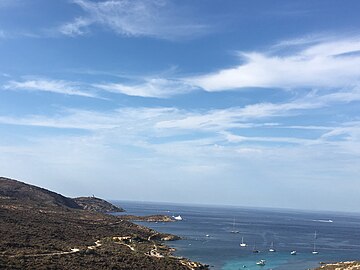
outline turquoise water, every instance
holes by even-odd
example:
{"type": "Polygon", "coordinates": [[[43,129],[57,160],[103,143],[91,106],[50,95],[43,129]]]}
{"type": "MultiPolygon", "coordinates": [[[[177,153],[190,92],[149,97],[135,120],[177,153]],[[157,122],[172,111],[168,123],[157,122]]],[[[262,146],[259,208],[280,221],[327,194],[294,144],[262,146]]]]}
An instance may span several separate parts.
{"type": "Polygon", "coordinates": [[[255,270],[303,270],[319,266],[319,262],[328,262],[360,259],[360,215],[324,212],[311,212],[270,209],[252,209],[232,207],[204,207],[184,205],[134,202],[120,202],[114,203],[126,208],[127,214],[144,215],[152,214],[181,215],[184,221],[167,223],[141,223],[159,231],[174,234],[181,236],[182,240],[167,243],[168,245],[177,249],[176,255],[185,257],[211,265],[211,269],[228,270],[248,269],[255,270]],[[316,243],[319,255],[312,254],[315,231],[317,231],[316,243]],[[273,253],[267,251],[273,241],[277,252],[273,253]],[[241,236],[249,246],[245,248],[240,248],[241,236]],[[265,266],[255,265],[261,259],[267,260],[265,266]],[[234,217],[235,219],[235,227],[240,233],[232,234],[234,217]],[[260,253],[254,254],[252,250],[255,243],[260,253]],[[297,255],[293,256],[290,255],[291,250],[297,250],[297,255]],[[325,222],[330,220],[334,222],[325,222]]]}

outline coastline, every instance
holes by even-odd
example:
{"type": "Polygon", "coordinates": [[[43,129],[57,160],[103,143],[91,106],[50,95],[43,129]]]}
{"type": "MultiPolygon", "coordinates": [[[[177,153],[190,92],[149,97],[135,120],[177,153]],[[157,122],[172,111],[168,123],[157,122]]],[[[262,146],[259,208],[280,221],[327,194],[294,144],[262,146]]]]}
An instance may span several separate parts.
{"type": "Polygon", "coordinates": [[[321,270],[319,269],[328,270],[356,270],[360,269],[360,262],[358,261],[348,261],[344,262],[328,263],[325,263],[321,266],[317,268],[313,269],[316,270],[321,270]]]}
{"type": "Polygon", "coordinates": [[[160,269],[170,269],[193,270],[208,269],[206,265],[183,258],[173,256],[173,249],[167,246],[164,242],[179,239],[176,235],[161,233],[147,227],[139,225],[110,214],[106,211],[102,212],[84,210],[84,208],[74,204],[72,200],[59,194],[11,179],[0,178],[0,235],[0,269],[45,269],[53,267],[60,269],[160,269]]]}

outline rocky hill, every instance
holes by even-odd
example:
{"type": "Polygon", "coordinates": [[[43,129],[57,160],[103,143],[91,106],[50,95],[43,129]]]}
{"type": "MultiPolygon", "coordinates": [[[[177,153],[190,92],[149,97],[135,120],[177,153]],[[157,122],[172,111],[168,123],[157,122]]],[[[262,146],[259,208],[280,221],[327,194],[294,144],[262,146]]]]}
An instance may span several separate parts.
{"type": "Polygon", "coordinates": [[[74,209],[81,209],[98,212],[123,212],[124,210],[102,199],[94,197],[89,197],[69,198],[54,192],[35,186],[12,179],[0,177],[0,198],[15,200],[34,207],[62,207],[74,209]]]}
{"type": "Polygon", "coordinates": [[[81,207],[72,199],[66,197],[54,192],[35,186],[31,185],[15,180],[7,178],[0,177],[0,198],[4,199],[8,199],[15,200],[24,204],[40,207],[52,206],[73,208],[74,209],[80,209],[81,207]]]}
{"type": "MultiPolygon", "coordinates": [[[[35,269],[71,269],[75,270],[86,269],[110,269],[185,270],[208,269],[207,267],[183,258],[178,258],[173,256],[170,249],[161,241],[178,239],[172,235],[160,233],[146,227],[137,225],[124,219],[123,216],[115,216],[93,211],[86,211],[87,199],[82,206],[74,200],[44,189],[7,178],[0,178],[0,269],[16,269],[20,270],[35,269]]],[[[99,203],[98,199],[91,199],[91,206],[94,202],[99,203]]],[[[94,206],[94,210],[105,210],[94,206]]],[[[107,210],[109,205],[105,204],[107,210]]],[[[102,201],[99,205],[104,205],[102,201]]]]}
{"type": "Polygon", "coordinates": [[[108,212],[124,212],[125,210],[114,205],[102,199],[94,197],[77,197],[79,198],[74,198],[74,200],[79,206],[85,210],[105,213],[108,212]]]}

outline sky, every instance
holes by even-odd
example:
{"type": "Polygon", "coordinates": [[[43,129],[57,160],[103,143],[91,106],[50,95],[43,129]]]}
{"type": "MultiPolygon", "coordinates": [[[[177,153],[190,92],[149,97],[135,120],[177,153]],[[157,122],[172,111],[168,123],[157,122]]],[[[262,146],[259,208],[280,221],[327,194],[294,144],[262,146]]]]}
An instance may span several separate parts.
{"type": "Polygon", "coordinates": [[[96,196],[108,199],[324,210],[343,211],[359,211],[360,195],[360,20],[358,15],[360,2],[356,0],[294,0],[211,0],[56,0],[0,0],[0,175],[17,179],[53,190],[68,196],[96,196]]]}

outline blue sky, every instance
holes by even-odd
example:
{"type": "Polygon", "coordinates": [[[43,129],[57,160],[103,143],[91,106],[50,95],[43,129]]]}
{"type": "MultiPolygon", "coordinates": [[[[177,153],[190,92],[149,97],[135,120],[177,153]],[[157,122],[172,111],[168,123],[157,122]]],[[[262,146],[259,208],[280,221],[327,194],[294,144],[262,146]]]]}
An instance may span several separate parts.
{"type": "Polygon", "coordinates": [[[37,0],[0,0],[0,175],[14,178],[55,190],[69,196],[90,195],[114,199],[278,207],[324,210],[358,211],[360,170],[360,39],[359,1],[290,1],[184,0],[180,1],[160,0],[149,1],[111,0],[97,1],[85,0],[59,1],[37,0]]]}

